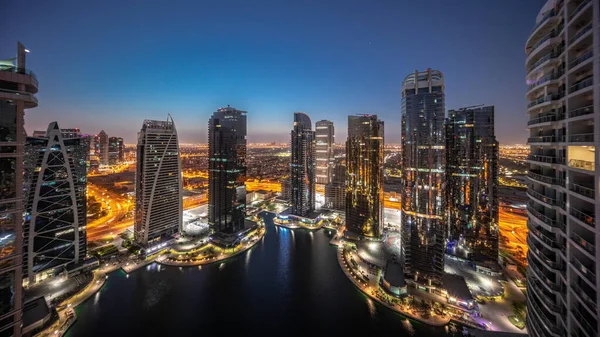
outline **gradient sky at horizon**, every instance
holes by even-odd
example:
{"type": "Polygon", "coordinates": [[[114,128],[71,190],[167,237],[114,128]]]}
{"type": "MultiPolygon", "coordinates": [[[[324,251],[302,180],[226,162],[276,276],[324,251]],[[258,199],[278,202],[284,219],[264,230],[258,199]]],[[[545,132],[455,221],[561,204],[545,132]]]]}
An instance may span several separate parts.
{"type": "Polygon", "coordinates": [[[376,113],[385,123],[386,144],[400,141],[400,86],[405,76],[415,70],[438,69],[444,73],[446,86],[446,110],[480,104],[496,105],[496,136],[502,144],[524,143],[526,138],[525,60],[524,45],[545,0],[465,1],[356,1],[352,0],[260,1],[39,1],[24,0],[4,4],[0,30],[0,59],[14,57],[18,40],[31,50],[26,65],[37,74],[40,83],[39,106],[26,112],[26,131],[45,130],[49,122],[57,120],[61,127],[80,127],[83,132],[93,134],[103,129],[111,136],[122,136],[127,143],[133,143],[144,119],[165,119],[168,112],[173,115],[182,143],[206,142],[208,118],[217,108],[228,105],[248,111],[248,139],[252,142],[288,142],[294,111],[304,111],[315,121],[328,118],[336,124],[336,143],[345,141],[347,114],[376,113]]]}

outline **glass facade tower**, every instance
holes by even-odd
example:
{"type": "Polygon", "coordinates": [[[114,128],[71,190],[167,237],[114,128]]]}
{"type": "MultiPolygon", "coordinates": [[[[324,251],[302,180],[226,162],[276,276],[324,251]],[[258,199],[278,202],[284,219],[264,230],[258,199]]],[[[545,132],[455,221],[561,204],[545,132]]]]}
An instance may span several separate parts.
{"type": "Polygon", "coordinates": [[[498,258],[498,143],[495,138],[494,125],[494,106],[489,106],[464,108],[449,111],[446,128],[446,187],[448,207],[448,237],[449,241],[448,252],[462,257],[477,261],[486,261],[497,264],[498,258]]]}
{"type": "Polygon", "coordinates": [[[374,115],[348,115],[348,138],[346,144],[346,171],[347,169],[345,188],[346,228],[346,236],[352,238],[381,238],[383,227],[382,207],[383,200],[384,123],[374,115]]]}
{"type": "Polygon", "coordinates": [[[209,202],[208,206],[209,224],[217,231],[225,233],[233,233],[243,229],[246,213],[246,196],[245,181],[246,177],[247,129],[247,112],[227,106],[214,112],[209,122],[209,193],[209,202]]]}
{"type": "Polygon", "coordinates": [[[446,234],[444,180],[445,174],[445,137],[444,133],[445,111],[444,81],[442,73],[436,70],[429,69],[423,72],[416,71],[405,78],[402,87],[402,155],[403,173],[402,184],[403,188],[402,209],[402,261],[405,273],[421,283],[440,285],[444,267],[445,239],[446,234]]]}
{"type": "Polygon", "coordinates": [[[294,112],[294,126],[291,132],[291,150],[290,173],[291,195],[291,213],[300,216],[305,216],[314,211],[315,205],[315,180],[316,174],[315,155],[315,133],[312,129],[312,124],[308,115],[302,112],[294,112]]]}

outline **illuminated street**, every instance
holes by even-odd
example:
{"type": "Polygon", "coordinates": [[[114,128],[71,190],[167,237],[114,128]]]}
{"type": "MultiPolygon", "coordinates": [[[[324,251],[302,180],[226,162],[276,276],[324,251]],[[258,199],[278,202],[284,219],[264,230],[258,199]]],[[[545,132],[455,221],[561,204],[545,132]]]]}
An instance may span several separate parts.
{"type": "Polygon", "coordinates": [[[134,200],[120,195],[111,191],[97,186],[88,182],[87,187],[88,197],[95,197],[97,202],[102,202],[102,208],[107,210],[107,214],[97,219],[88,222],[87,227],[87,237],[88,241],[95,241],[111,235],[116,235],[132,225],[133,221],[131,217],[127,218],[126,217],[128,211],[133,211],[134,207],[134,200]]]}

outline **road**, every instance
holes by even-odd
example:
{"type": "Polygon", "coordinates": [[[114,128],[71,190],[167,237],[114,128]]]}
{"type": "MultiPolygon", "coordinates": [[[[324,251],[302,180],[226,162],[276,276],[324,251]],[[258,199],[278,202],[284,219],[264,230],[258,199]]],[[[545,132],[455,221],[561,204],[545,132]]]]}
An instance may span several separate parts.
{"type": "Polygon", "coordinates": [[[525,257],[528,249],[528,246],[526,240],[528,232],[527,225],[527,215],[520,210],[515,210],[503,204],[500,204],[499,211],[499,225],[500,235],[508,239],[508,243],[504,245],[501,241],[500,245],[506,252],[511,254],[513,258],[526,265],[525,257]]]}
{"type": "MultiPolygon", "coordinates": [[[[113,232],[117,234],[121,228],[126,228],[122,223],[126,220],[123,219],[129,210],[133,210],[134,206],[134,202],[132,198],[128,198],[116,193],[88,182],[87,187],[87,195],[95,197],[97,201],[102,203],[103,209],[107,210],[108,214],[92,221],[88,221],[87,228],[87,237],[88,241],[92,241],[99,240],[109,235],[113,232]]],[[[130,223],[134,220],[129,219],[130,223]]]]}

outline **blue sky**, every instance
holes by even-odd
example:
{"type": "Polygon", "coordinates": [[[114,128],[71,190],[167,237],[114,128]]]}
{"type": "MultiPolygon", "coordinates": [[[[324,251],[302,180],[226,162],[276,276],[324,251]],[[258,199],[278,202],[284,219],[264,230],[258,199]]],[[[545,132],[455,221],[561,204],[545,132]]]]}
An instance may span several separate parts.
{"type": "Polygon", "coordinates": [[[525,61],[524,44],[544,0],[506,0],[356,1],[352,0],[290,1],[206,1],[40,1],[12,1],[4,5],[0,29],[0,59],[14,56],[17,40],[31,50],[27,64],[37,75],[40,83],[39,106],[26,112],[26,130],[46,129],[48,123],[55,120],[63,127],[78,127],[87,133],[96,133],[103,129],[111,136],[123,136],[128,143],[133,143],[144,119],[164,119],[169,112],[174,117],[182,142],[207,142],[207,120],[216,108],[228,105],[248,111],[248,141],[288,141],[294,111],[305,111],[314,121],[332,119],[336,126],[336,142],[345,141],[347,114],[374,113],[385,121],[386,143],[400,142],[400,86],[405,76],[416,69],[434,68],[443,72],[446,80],[446,109],[481,104],[496,105],[496,133],[501,144],[524,142],[526,137],[525,61]]]}

